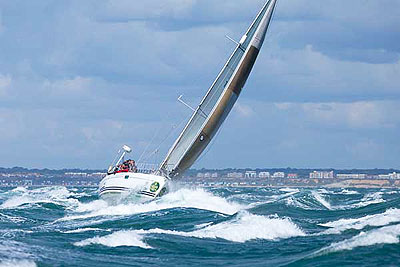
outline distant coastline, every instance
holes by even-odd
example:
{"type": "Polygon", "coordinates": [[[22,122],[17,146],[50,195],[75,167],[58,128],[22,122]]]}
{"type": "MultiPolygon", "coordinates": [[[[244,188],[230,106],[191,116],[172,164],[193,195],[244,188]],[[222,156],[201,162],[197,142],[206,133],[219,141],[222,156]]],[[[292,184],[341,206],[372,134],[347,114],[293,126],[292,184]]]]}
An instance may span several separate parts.
{"type": "MultiPolygon", "coordinates": [[[[230,169],[200,169],[202,170],[190,169],[183,178],[177,182],[189,186],[208,187],[316,187],[339,188],[400,188],[400,170],[394,169],[299,169],[291,168],[239,169],[228,168],[230,169]]],[[[93,187],[97,187],[99,182],[106,174],[106,170],[72,169],[63,169],[59,170],[43,169],[30,169],[19,167],[11,168],[0,168],[0,187],[33,186],[33,187],[56,186],[93,187]]]]}

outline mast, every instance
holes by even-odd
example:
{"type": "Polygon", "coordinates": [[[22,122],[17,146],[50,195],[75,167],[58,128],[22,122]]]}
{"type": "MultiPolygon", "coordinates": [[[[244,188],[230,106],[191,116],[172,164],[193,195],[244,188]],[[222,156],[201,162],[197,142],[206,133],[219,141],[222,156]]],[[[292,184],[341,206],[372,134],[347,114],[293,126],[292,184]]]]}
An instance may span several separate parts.
{"type": "Polygon", "coordinates": [[[254,65],[265,38],[276,4],[276,0],[269,0],[265,4],[245,34],[237,45],[234,51],[210,88],[196,109],[185,127],[169,151],[166,157],[160,166],[160,172],[171,178],[179,177],[186,170],[191,167],[207,146],[215,135],[233,107],[243,88],[254,65]]]}

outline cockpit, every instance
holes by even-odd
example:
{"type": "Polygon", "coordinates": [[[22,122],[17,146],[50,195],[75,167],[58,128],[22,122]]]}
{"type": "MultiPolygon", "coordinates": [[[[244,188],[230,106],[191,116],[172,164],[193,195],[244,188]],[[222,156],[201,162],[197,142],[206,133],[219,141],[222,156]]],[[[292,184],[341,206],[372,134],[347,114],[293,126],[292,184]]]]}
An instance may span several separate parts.
{"type": "Polygon", "coordinates": [[[129,160],[125,160],[122,164],[117,165],[114,171],[114,173],[127,172],[132,172],[136,173],[137,171],[137,167],[135,161],[131,159],[127,159],[129,160]]]}
{"type": "Polygon", "coordinates": [[[112,163],[109,167],[107,173],[109,175],[120,173],[128,172],[135,173],[154,174],[159,172],[159,164],[145,163],[142,162],[138,163],[134,161],[136,160],[130,159],[125,160],[125,158],[126,154],[130,153],[132,150],[129,146],[125,145],[118,151],[117,155],[112,163]]]}
{"type": "Polygon", "coordinates": [[[131,159],[125,160],[124,158],[126,154],[131,152],[132,150],[129,146],[125,145],[118,152],[118,153],[114,160],[108,169],[108,174],[112,174],[124,172],[137,172],[137,167],[135,161],[131,159]]]}

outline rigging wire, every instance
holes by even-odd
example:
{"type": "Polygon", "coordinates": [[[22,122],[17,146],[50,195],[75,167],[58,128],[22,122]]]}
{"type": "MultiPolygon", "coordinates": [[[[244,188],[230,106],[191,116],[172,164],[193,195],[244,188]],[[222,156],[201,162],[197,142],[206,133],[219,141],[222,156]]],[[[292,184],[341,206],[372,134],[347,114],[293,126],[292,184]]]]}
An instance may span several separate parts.
{"type": "Polygon", "coordinates": [[[154,133],[153,137],[150,142],[149,142],[144,150],[140,156],[138,160],[138,162],[141,162],[141,160],[143,157],[145,153],[147,153],[148,148],[152,145],[155,139],[158,135],[160,132],[162,127],[158,127],[160,128],[154,133]]]}
{"type": "Polygon", "coordinates": [[[146,158],[143,159],[147,160],[150,159],[152,156],[158,153],[161,147],[164,143],[172,134],[179,126],[181,126],[184,121],[186,121],[186,118],[185,118],[178,124],[173,124],[171,128],[166,136],[160,143],[156,148],[156,149],[151,152],[146,158]]]}
{"type": "MultiPolygon", "coordinates": [[[[205,155],[209,154],[208,153],[211,149],[215,143],[215,141],[218,137],[221,132],[222,132],[225,127],[225,123],[223,123],[220,128],[217,132],[217,133],[211,141],[207,148],[207,150],[203,153],[200,156],[197,161],[198,163],[201,162],[201,161],[205,155]]],[[[276,11],[275,13],[276,8],[275,6],[274,12],[273,10],[271,20],[273,20],[276,15],[276,11]]],[[[277,3],[276,4],[277,6],[277,3]]]]}
{"type": "MultiPolygon", "coordinates": [[[[139,158],[138,162],[140,162],[141,161],[143,157],[146,153],[148,149],[153,143],[158,136],[163,127],[161,125],[155,133],[150,143],[148,143],[148,144],[143,152],[139,158]]],[[[170,119],[170,112],[167,113],[163,115],[165,115],[162,120],[162,124],[170,119]]],[[[149,155],[146,156],[146,159],[148,159],[157,151],[152,151],[154,152],[150,152],[149,155]]]]}

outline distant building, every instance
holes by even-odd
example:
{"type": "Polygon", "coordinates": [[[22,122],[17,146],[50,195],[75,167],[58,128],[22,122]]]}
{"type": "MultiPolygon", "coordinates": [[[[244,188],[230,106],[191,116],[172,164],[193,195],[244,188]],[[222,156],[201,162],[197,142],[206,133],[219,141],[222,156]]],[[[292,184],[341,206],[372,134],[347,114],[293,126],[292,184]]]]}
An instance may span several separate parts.
{"type": "Polygon", "coordinates": [[[394,173],[390,173],[389,176],[390,179],[400,179],[400,173],[392,172],[394,173]]]}
{"type": "Polygon", "coordinates": [[[98,172],[94,173],[92,173],[87,175],[88,177],[101,178],[107,175],[106,173],[98,172]]]}
{"type": "Polygon", "coordinates": [[[198,173],[197,176],[197,178],[204,178],[204,173],[198,173]]]}
{"type": "Polygon", "coordinates": [[[246,171],[245,174],[245,178],[257,178],[257,174],[256,171],[246,171]]]}
{"type": "Polygon", "coordinates": [[[208,172],[204,174],[204,178],[210,178],[211,177],[211,173],[208,172]]]}
{"type": "Polygon", "coordinates": [[[211,174],[211,178],[218,178],[218,173],[216,172],[211,174]]]}
{"type": "Polygon", "coordinates": [[[366,174],[338,174],[335,176],[339,179],[364,179],[366,178],[366,174]]]}
{"type": "Polygon", "coordinates": [[[260,177],[258,178],[269,178],[270,177],[270,173],[268,172],[260,172],[258,176],[260,177]]]}
{"type": "Polygon", "coordinates": [[[320,179],[324,178],[325,179],[329,179],[334,178],[334,174],[333,171],[328,172],[326,171],[313,171],[313,172],[309,174],[309,178],[314,179],[320,179]]]}
{"type": "Polygon", "coordinates": [[[273,178],[284,178],[285,177],[285,173],[283,172],[275,172],[272,177],[273,178]]]}
{"type": "Polygon", "coordinates": [[[72,172],[69,172],[65,173],[65,176],[76,177],[85,177],[89,174],[85,173],[72,172]]]}
{"type": "Polygon", "coordinates": [[[290,178],[294,179],[298,178],[298,174],[294,173],[289,173],[287,176],[287,178],[290,178]]]}
{"type": "Polygon", "coordinates": [[[228,173],[227,176],[229,178],[243,178],[243,173],[237,172],[231,172],[233,173],[228,173]]]}
{"type": "Polygon", "coordinates": [[[390,179],[391,175],[390,177],[390,174],[382,174],[378,175],[378,178],[381,179],[390,179]]]}

